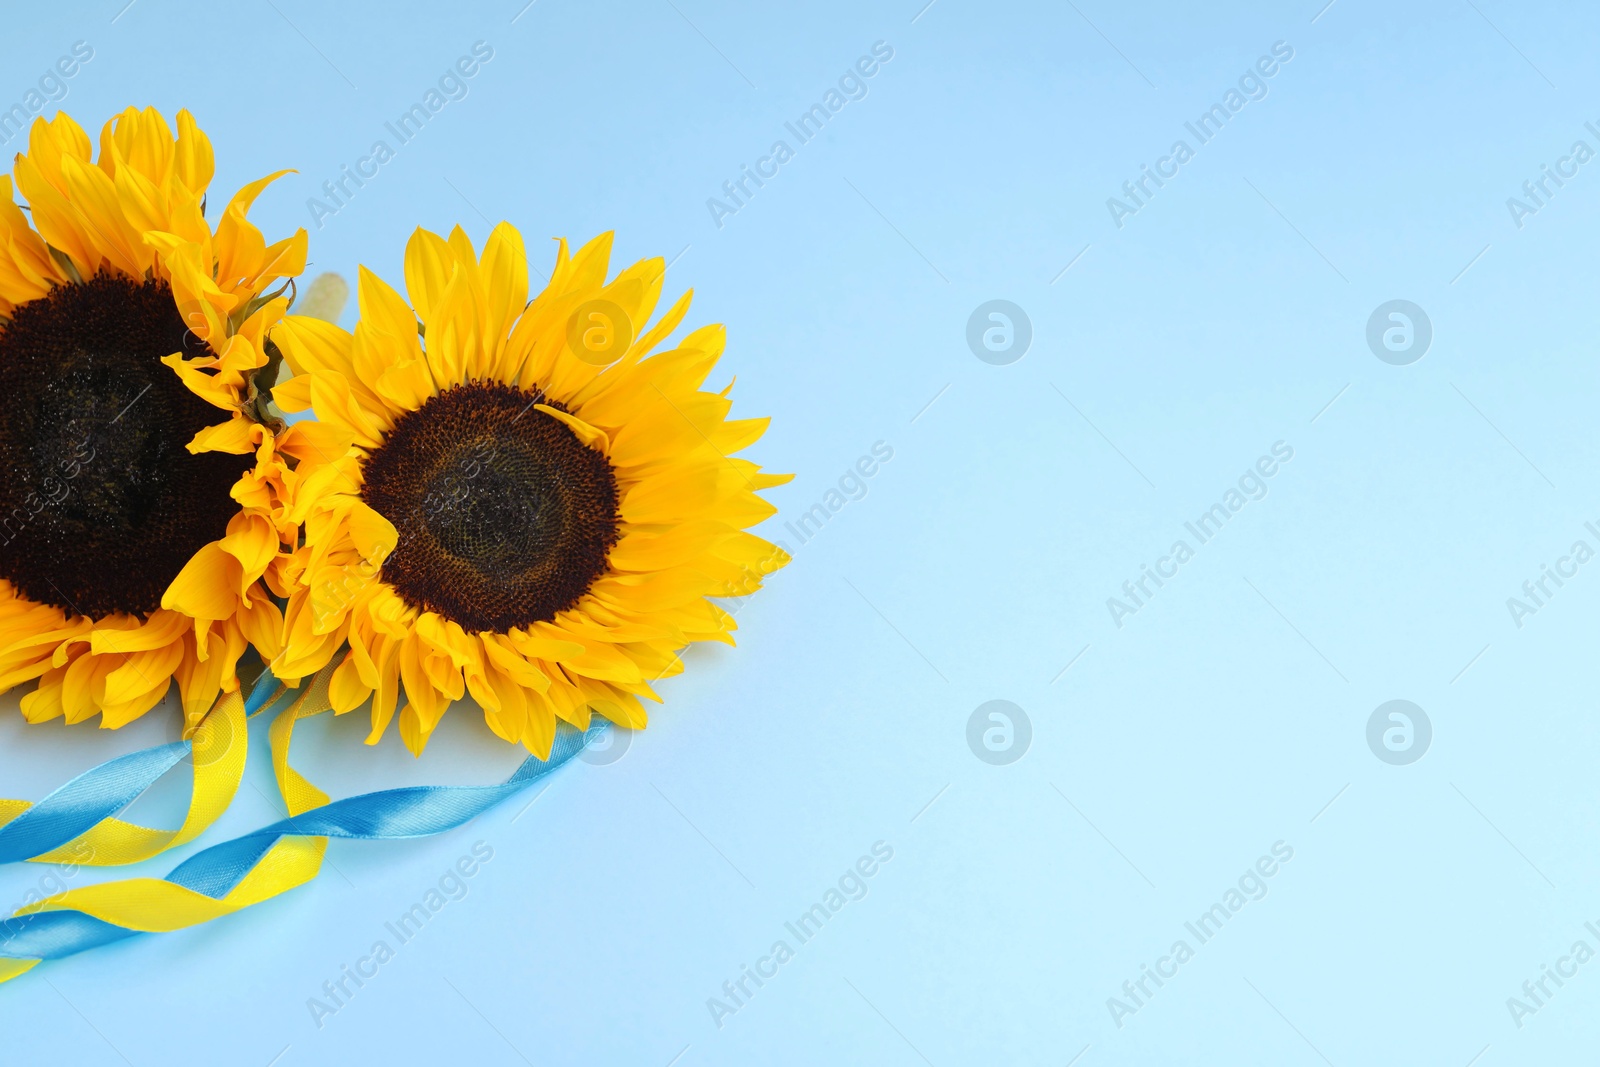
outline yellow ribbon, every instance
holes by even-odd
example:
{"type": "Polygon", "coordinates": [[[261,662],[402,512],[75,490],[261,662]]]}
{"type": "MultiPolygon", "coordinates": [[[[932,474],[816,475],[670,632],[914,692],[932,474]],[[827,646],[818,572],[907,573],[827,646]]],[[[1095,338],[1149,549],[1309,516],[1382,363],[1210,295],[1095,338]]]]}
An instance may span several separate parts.
{"type": "MultiPolygon", "coordinates": [[[[123,879],[65,891],[18,910],[15,915],[58,910],[77,910],[123,928],[148,932],[170,932],[223,917],[288,891],[317,877],[329,839],[322,837],[285,837],[278,840],[239,883],[220,900],[158,878],[123,879]]],[[[328,692],[334,665],[329,665],[277,716],[269,731],[274,768],[280,792],[291,817],[329,802],[329,796],[306,779],[287,762],[295,721],[331,710],[328,692]]],[[[0,982],[24,972],[37,961],[0,959],[0,982]]]]}
{"type": "Polygon", "coordinates": [[[288,758],[295,723],[300,719],[314,716],[332,710],[330,695],[331,679],[337,664],[331,663],[317,674],[296,699],[276,717],[269,730],[269,741],[275,775],[284,804],[291,817],[328,803],[330,797],[289,765],[288,758]]]}
{"type": "Polygon", "coordinates": [[[36,959],[24,959],[0,958],[0,984],[8,981],[30,970],[43,961],[36,959]]]}
{"type": "MultiPolygon", "coordinates": [[[[110,817],[63,846],[31,858],[30,862],[70,863],[89,866],[117,866],[140,862],[194,840],[230,806],[240,784],[249,749],[244,697],[239,691],[223,695],[199,725],[192,739],[193,784],[187,815],[177,830],[161,830],[110,817]]],[[[0,799],[0,825],[7,823],[33,806],[32,801],[0,799]]],[[[4,973],[5,962],[0,960],[0,974],[4,973]]]]}

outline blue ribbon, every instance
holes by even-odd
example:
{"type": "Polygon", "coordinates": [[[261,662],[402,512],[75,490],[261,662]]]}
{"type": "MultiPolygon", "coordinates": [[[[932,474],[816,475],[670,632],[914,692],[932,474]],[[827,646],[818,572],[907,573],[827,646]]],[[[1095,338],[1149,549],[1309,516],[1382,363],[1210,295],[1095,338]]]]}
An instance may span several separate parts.
{"type": "MultiPolygon", "coordinates": [[[[76,777],[0,828],[0,864],[26,861],[61,848],[132,803],[168,771],[191,752],[192,742],[182,740],[114,758],[76,777]]],[[[246,699],[246,716],[253,716],[265,710],[279,683],[270,671],[264,671],[246,699]]],[[[281,697],[290,698],[299,690],[287,689],[281,697]]]]}
{"type": "MultiPolygon", "coordinates": [[[[324,837],[371,840],[413,838],[437,834],[460,826],[566,763],[610,725],[598,718],[585,734],[564,726],[558,730],[548,761],[530,756],[504,784],[475,787],[433,786],[400,788],[359,795],[330,803],[197,853],[172,870],[165,880],[219,900],[232,890],[280,838],[287,836],[324,837]]],[[[0,957],[55,960],[141,933],[74,910],[33,913],[0,922],[0,957]]]]}
{"type": "Polygon", "coordinates": [[[253,718],[270,707],[281,710],[300,690],[300,686],[286,686],[277,700],[271,699],[280,684],[270,669],[263,669],[255,681],[251,690],[246,696],[245,705],[246,718],[253,718]]]}
{"type": "Polygon", "coordinates": [[[115,758],[77,776],[0,828],[0,863],[20,862],[56,850],[127,806],[191,751],[190,741],[179,741],[115,758]]]}

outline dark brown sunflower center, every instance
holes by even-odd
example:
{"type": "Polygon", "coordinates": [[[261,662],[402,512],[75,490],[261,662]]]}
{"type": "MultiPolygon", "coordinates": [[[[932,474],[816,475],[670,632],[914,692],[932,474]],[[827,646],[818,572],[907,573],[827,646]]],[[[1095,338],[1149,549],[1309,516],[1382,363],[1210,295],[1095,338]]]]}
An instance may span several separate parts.
{"type": "Polygon", "coordinates": [[[387,438],[364,462],[363,500],[397,527],[398,545],[385,562],[380,576],[412,607],[439,613],[471,632],[505,630],[547,620],[575,605],[606,568],[607,555],[618,539],[618,490],[606,456],[584,444],[563,421],[533,407],[543,398],[508,385],[476,382],[453,387],[399,418],[387,438]]]}
{"type": "Polygon", "coordinates": [[[46,296],[18,307],[0,331],[0,572],[29,599],[93,618],[119,613],[143,617],[156,609],[167,586],[199,547],[222,536],[237,507],[228,490],[250,464],[251,457],[212,453],[192,456],[185,447],[199,430],[223,420],[226,414],[190,392],[160,358],[181,350],[193,356],[207,349],[187,331],[168,285],[102,275],[82,284],[61,285],[46,296]]]}

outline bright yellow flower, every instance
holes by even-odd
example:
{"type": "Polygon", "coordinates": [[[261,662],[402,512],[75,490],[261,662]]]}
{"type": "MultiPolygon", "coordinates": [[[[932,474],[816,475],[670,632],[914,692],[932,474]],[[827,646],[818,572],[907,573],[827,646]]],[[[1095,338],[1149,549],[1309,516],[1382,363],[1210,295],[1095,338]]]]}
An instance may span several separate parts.
{"type": "Polygon", "coordinates": [[[677,651],[695,640],[732,641],[733,617],[706,598],[748,594],[788,556],[746,529],[775,512],[756,492],[787,481],[733,455],[760,438],[768,419],[728,420],[729,394],[700,389],[724,348],[722,326],[696,329],[671,350],[645,358],[677,328],[689,306],[687,293],[646,331],[660,294],[664,263],[647,259],[606,282],[612,235],[600,236],[571,257],[562,240],[550,283],[530,304],[526,253],[519,232],[502,222],[479,255],[459,227],[445,238],[419,229],[408,244],[405,269],[409,301],[364,268],[359,279],[360,321],[353,334],[318,320],[288,316],[272,335],[296,375],[273,391],[286,411],[313,410],[328,434],[324,451],[349,443],[344,459],[303,464],[294,508],[306,535],[293,564],[283,652],[271,666],[281,679],[298,680],[337,660],[330,700],[341,714],[371,701],[371,744],[381,738],[405,690],[399,730],[406,745],[418,754],[451,703],[470,693],[496,734],[546,756],[559,720],[587,729],[592,711],[629,728],[645,727],[641,696],[658,700],[651,683],[682,670],[677,651]]]}
{"type": "Polygon", "coordinates": [[[0,176],[0,470],[0,689],[38,680],[21,705],[30,722],[60,717],[75,723],[101,712],[101,726],[116,728],[147,712],[177,683],[189,728],[196,725],[221,692],[237,689],[236,664],[248,642],[275,656],[281,641],[282,618],[261,579],[273,579],[298,535],[282,499],[294,477],[288,461],[307,446],[304,431],[279,434],[256,420],[255,372],[269,363],[265,333],[286,311],[285,282],[305,269],[306,232],[269,245],[245,214],[274,175],[246,186],[224,207],[213,229],[204,212],[213,169],[212,146],[186,110],[177,114],[177,137],[159,112],[129,108],[103,126],[97,160],[86,132],[65,114],[33,123],[27,153],[16,156],[13,175],[33,221],[13,201],[12,176],[0,176]]]}

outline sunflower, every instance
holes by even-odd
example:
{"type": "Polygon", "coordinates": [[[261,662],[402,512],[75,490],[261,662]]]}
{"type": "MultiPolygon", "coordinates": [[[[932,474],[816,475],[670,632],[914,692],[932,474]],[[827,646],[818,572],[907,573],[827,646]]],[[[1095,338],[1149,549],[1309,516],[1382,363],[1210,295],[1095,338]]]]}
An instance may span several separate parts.
{"type": "Polygon", "coordinates": [[[226,205],[214,227],[205,218],[205,194],[214,170],[211,144],[187,110],[176,115],[177,135],[157,111],[129,108],[105,124],[95,160],[85,131],[66,114],[34,121],[26,153],[15,156],[13,177],[33,220],[13,201],[12,176],[0,175],[0,394],[7,404],[0,429],[0,692],[37,680],[20,705],[28,721],[83,721],[99,711],[103,728],[123,726],[160,702],[176,680],[190,731],[223,692],[238,688],[235,667],[248,642],[275,656],[281,641],[281,614],[264,585],[298,537],[283,502],[295,453],[311,445],[312,430],[276,434],[260,421],[253,375],[269,363],[265,333],[288,308],[281,292],[306,263],[306,231],[269,246],[245,215],[276,174],[247,185],[226,205]]]}
{"type": "Polygon", "coordinates": [[[294,376],[274,389],[274,400],[289,412],[309,410],[351,446],[339,459],[302,463],[294,507],[306,536],[291,565],[283,651],[271,668],[289,683],[331,666],[330,701],[340,714],[371,701],[371,744],[383,735],[405,690],[398,726],[405,745],[418,755],[450,704],[470,693],[496,734],[546,758],[559,720],[587,730],[592,710],[628,729],[647,724],[640,697],[658,700],[651,683],[683,669],[678,650],[695,641],[732,641],[733,618],[708,598],[747,594],[789,557],[746,530],[776,511],[757,491],[789,481],[733,455],[761,437],[768,419],[729,420],[730,394],[700,388],[724,348],[722,326],[690,332],[673,350],[649,355],[683,321],[688,292],[647,331],[666,269],[660,258],[642,261],[606,282],[612,235],[601,235],[572,256],[561,240],[550,283],[532,302],[521,234],[504,222],[494,229],[480,258],[459,226],[446,238],[418,229],[404,258],[408,300],[363,267],[358,282],[360,321],[352,334],[322,321],[291,315],[272,334],[294,376]]]}

